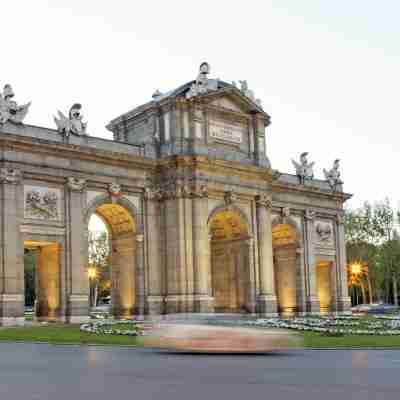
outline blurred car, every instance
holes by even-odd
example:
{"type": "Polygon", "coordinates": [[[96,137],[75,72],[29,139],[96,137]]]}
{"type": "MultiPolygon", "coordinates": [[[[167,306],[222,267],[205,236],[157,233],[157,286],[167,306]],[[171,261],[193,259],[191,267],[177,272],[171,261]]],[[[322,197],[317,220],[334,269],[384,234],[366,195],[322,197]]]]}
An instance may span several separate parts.
{"type": "Polygon", "coordinates": [[[260,353],[274,351],[279,351],[302,347],[303,343],[302,336],[288,330],[231,326],[221,326],[187,323],[164,323],[153,329],[151,333],[144,337],[144,345],[147,347],[177,351],[192,352],[219,353],[260,353]]]}
{"type": "Polygon", "coordinates": [[[399,308],[391,304],[381,303],[373,303],[371,304],[363,304],[355,306],[351,308],[352,313],[357,314],[380,314],[395,313],[399,308]]]}

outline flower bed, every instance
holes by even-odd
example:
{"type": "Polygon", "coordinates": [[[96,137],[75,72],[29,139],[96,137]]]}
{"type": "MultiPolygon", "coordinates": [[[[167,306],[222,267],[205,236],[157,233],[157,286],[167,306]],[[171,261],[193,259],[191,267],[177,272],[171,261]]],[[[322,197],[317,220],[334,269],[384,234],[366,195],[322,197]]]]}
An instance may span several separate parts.
{"type": "Polygon", "coordinates": [[[86,323],[81,325],[79,329],[83,332],[105,335],[112,335],[135,336],[139,336],[143,335],[144,329],[142,324],[135,321],[127,320],[115,321],[98,321],[86,323]]]}
{"type": "Polygon", "coordinates": [[[376,316],[371,318],[348,316],[324,317],[305,317],[283,318],[258,319],[254,321],[248,321],[247,324],[259,327],[267,327],[291,329],[299,331],[306,331],[317,332],[330,335],[400,335],[400,316],[376,316]]]}

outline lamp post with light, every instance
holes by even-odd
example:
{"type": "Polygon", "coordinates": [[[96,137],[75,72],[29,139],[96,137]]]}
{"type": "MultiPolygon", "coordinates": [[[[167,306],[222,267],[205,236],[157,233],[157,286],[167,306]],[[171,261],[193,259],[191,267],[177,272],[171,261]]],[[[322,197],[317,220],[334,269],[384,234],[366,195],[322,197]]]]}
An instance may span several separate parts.
{"type": "Polygon", "coordinates": [[[90,308],[96,306],[96,284],[97,272],[96,268],[92,267],[88,267],[89,287],[89,302],[90,308]]]}
{"type": "MultiPolygon", "coordinates": [[[[348,265],[349,281],[349,287],[353,287],[356,289],[356,286],[359,285],[361,289],[363,300],[364,303],[366,300],[366,296],[362,278],[368,275],[368,265],[358,261],[352,263],[348,265]]],[[[355,290],[354,303],[356,306],[358,303],[358,298],[357,291],[355,290]]]]}

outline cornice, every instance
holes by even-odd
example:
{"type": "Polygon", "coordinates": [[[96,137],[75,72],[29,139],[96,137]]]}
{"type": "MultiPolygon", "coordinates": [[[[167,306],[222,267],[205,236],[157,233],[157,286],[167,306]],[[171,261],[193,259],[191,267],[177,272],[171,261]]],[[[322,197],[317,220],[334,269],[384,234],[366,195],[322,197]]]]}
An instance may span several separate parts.
{"type": "Polygon", "coordinates": [[[71,144],[53,142],[42,139],[3,133],[0,136],[0,150],[6,149],[51,156],[56,157],[96,162],[116,166],[123,166],[131,169],[135,168],[143,170],[154,170],[157,162],[143,157],[124,153],[109,151],[71,144]]]}

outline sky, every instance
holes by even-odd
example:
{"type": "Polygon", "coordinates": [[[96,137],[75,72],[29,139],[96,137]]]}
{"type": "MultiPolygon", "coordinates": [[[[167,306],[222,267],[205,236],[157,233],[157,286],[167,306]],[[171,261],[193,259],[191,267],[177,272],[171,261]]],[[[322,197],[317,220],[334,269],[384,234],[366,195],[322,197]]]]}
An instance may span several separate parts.
{"type": "Polygon", "coordinates": [[[294,174],[291,158],[298,159],[300,152],[309,151],[309,161],[315,161],[315,176],[323,179],[322,168],[330,168],[335,157],[340,159],[345,191],[354,194],[347,206],[358,207],[365,201],[378,201],[387,196],[394,207],[398,207],[400,198],[397,174],[400,169],[400,123],[399,119],[400,73],[400,2],[396,0],[290,0],[204,1],[181,0],[157,1],[45,0],[0,2],[0,35],[1,39],[0,85],[11,83],[19,103],[32,101],[30,111],[25,120],[27,124],[54,127],[53,116],[59,109],[65,113],[74,102],[81,102],[90,135],[111,138],[104,126],[113,118],[149,100],[156,89],[165,92],[195,78],[200,62],[207,61],[211,66],[211,76],[230,82],[246,79],[273,122],[267,129],[267,152],[274,169],[294,174]]]}

